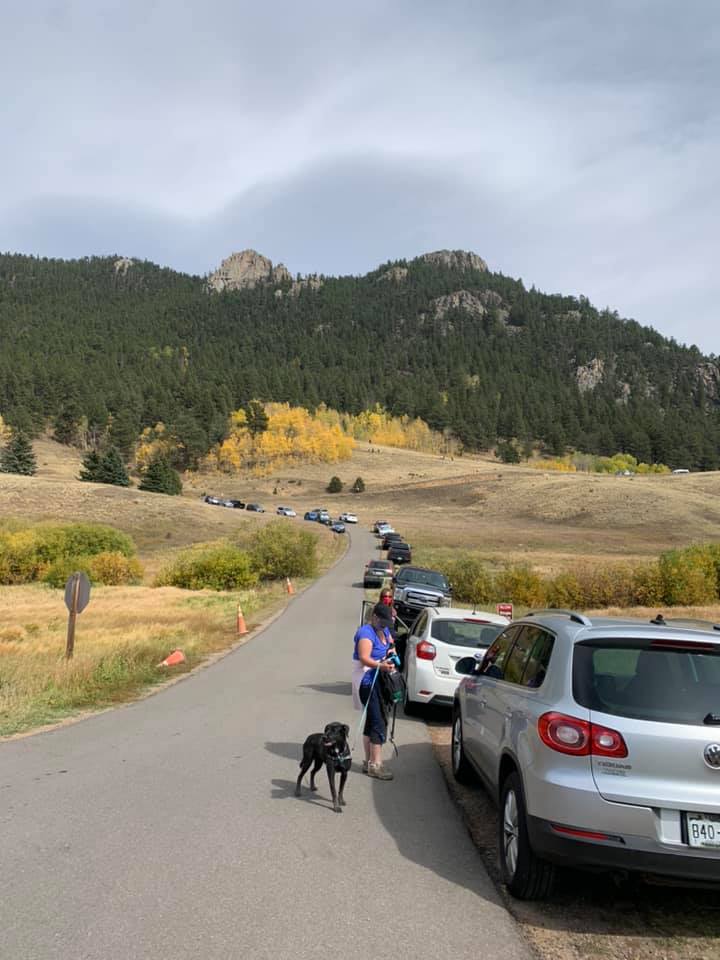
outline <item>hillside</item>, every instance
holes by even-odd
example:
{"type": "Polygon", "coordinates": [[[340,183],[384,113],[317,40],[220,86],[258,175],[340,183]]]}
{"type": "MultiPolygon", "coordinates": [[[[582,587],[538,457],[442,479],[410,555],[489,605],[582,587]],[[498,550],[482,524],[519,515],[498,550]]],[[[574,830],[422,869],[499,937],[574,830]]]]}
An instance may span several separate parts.
{"type": "MultiPolygon", "coordinates": [[[[183,497],[166,497],[131,489],[77,482],[79,455],[50,440],[35,442],[39,473],[34,478],[0,474],[0,518],[83,520],[109,523],[134,536],[149,574],[155,571],[169,553],[192,542],[244,535],[273,518],[278,504],[293,506],[300,516],[312,507],[327,506],[334,516],[346,509],[357,512],[360,523],[368,528],[378,518],[389,518],[415,546],[478,550],[493,562],[528,562],[547,573],[570,568],[580,558],[598,561],[654,558],[667,548],[720,539],[720,472],[674,476],[617,477],[602,475],[544,473],[526,467],[500,465],[490,457],[464,456],[453,460],[434,455],[359,443],[352,459],[333,469],[348,487],[359,474],[368,486],[359,497],[347,492],[330,496],[325,490],[331,472],[326,464],[309,464],[285,468],[266,478],[187,475],[183,497]],[[208,506],[200,497],[205,492],[262,502],[268,513],[261,515],[208,506]]],[[[312,529],[330,538],[329,533],[313,525],[312,529]]]]}
{"type": "Polygon", "coordinates": [[[379,403],[394,413],[421,417],[436,429],[451,431],[469,450],[487,448],[503,437],[541,440],[552,453],[570,446],[596,453],[630,452],[642,461],[704,469],[720,467],[720,373],[717,362],[612,312],[596,310],[586,299],[526,290],[521,282],[490,271],[480,256],[459,251],[442,251],[383,266],[363,277],[292,277],[288,270],[251,250],[228,258],[210,278],[192,277],[128,258],[91,258],[68,262],[13,255],[0,256],[0,413],[9,423],[36,432],[51,420],[59,437],[95,442],[102,436],[127,451],[142,428],[162,420],[183,444],[183,468],[192,464],[226,433],[228,413],[253,397],[314,407],[320,404],[355,413],[379,403]]]}

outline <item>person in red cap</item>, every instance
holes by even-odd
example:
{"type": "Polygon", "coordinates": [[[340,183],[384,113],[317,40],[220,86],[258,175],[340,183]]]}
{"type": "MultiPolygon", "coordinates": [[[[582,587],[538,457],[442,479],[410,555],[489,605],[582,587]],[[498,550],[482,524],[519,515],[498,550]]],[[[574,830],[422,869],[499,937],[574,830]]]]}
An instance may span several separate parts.
{"type": "Polygon", "coordinates": [[[363,769],[369,776],[381,780],[392,780],[394,775],[382,764],[382,747],[386,739],[386,721],[380,697],[380,688],[377,676],[378,671],[392,671],[396,667],[385,659],[394,649],[391,631],[393,623],[391,608],[383,603],[377,603],[373,609],[369,623],[360,627],[354,637],[353,669],[352,676],[353,700],[357,709],[367,709],[363,733],[365,758],[363,769]]]}

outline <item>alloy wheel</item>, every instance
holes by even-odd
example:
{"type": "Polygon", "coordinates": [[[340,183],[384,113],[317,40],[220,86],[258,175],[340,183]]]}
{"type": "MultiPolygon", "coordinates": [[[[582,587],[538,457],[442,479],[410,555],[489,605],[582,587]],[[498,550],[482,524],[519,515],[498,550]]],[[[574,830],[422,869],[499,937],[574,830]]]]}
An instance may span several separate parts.
{"type": "Polygon", "coordinates": [[[503,847],[505,864],[509,875],[514,876],[517,867],[519,842],[518,837],[519,832],[517,799],[514,790],[509,790],[506,795],[503,813],[503,847]]]}

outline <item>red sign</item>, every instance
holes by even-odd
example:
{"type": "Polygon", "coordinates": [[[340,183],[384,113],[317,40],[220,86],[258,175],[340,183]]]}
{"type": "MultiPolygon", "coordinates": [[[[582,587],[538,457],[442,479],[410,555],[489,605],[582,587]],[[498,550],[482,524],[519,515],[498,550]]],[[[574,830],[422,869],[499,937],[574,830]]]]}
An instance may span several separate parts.
{"type": "Polygon", "coordinates": [[[496,606],[496,611],[498,615],[504,616],[511,620],[513,616],[513,603],[497,603],[496,606]]]}

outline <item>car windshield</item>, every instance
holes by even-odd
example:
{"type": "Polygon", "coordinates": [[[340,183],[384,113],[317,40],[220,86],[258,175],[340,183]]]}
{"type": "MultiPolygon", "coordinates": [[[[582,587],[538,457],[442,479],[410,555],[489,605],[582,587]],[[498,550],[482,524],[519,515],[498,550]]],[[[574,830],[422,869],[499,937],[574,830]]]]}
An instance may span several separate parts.
{"type": "Polygon", "coordinates": [[[576,644],[574,652],[573,665],[573,694],[578,703],[592,710],[623,717],[679,724],[701,724],[716,715],[720,724],[720,648],[710,643],[679,643],[673,648],[673,641],[623,641],[595,641],[576,644]]]}
{"type": "Polygon", "coordinates": [[[397,582],[406,583],[415,583],[435,587],[444,591],[448,591],[448,584],[446,578],[441,574],[434,571],[413,569],[413,570],[406,569],[398,573],[397,582]]]}
{"type": "Polygon", "coordinates": [[[470,619],[435,619],[432,624],[431,631],[431,637],[440,642],[458,646],[474,648],[488,648],[500,632],[504,629],[504,625],[489,624],[470,619]]]}

